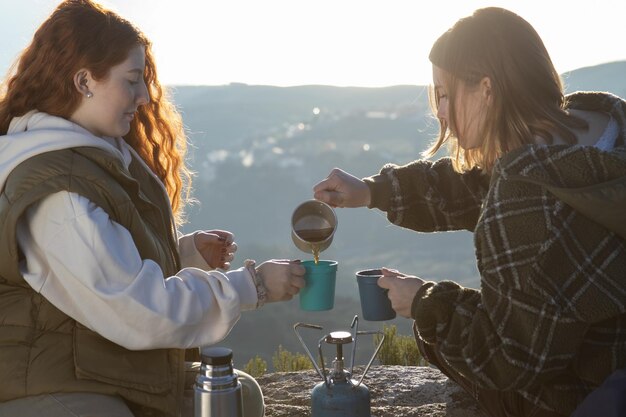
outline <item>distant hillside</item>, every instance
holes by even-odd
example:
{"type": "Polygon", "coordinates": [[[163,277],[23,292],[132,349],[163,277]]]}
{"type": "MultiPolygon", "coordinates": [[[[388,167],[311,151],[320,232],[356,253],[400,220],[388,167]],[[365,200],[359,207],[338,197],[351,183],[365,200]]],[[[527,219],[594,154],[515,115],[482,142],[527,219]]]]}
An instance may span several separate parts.
{"type": "Polygon", "coordinates": [[[610,63],[578,69],[562,75],[566,87],[566,91],[570,92],[584,90],[608,91],[621,97],[626,97],[626,61],[619,61],[610,63]]]}
{"type": "MultiPolygon", "coordinates": [[[[239,248],[233,267],[239,267],[247,257],[259,262],[272,258],[310,259],[311,255],[298,251],[290,240],[290,219],[295,206],[312,197],[312,187],[337,166],[360,177],[374,174],[387,162],[403,164],[418,158],[436,133],[437,126],[429,108],[426,86],[400,86],[385,88],[347,88],[323,86],[279,87],[233,84],[226,86],[179,87],[174,89],[174,99],[181,110],[192,142],[191,161],[197,176],[195,180],[195,196],[200,203],[191,209],[185,230],[220,228],[234,232],[239,248]]],[[[361,313],[354,274],[361,268],[388,266],[432,280],[452,279],[472,288],[479,285],[471,232],[420,234],[390,225],[382,212],[362,209],[337,209],[338,229],[331,247],[322,253],[322,258],[338,260],[339,264],[336,309],[327,312],[306,313],[299,310],[297,301],[266,306],[259,311],[246,313],[223,344],[234,348],[236,364],[241,366],[257,353],[271,364],[271,355],[280,343],[291,351],[301,351],[290,327],[297,321],[307,321],[324,325],[326,330],[349,327],[352,316],[361,313]]],[[[626,97],[626,61],[572,71],[564,76],[568,90],[609,90],[626,97]]],[[[406,334],[410,333],[410,321],[399,318],[393,321],[406,334]]],[[[382,328],[382,323],[365,323],[364,328],[382,328]]]]}

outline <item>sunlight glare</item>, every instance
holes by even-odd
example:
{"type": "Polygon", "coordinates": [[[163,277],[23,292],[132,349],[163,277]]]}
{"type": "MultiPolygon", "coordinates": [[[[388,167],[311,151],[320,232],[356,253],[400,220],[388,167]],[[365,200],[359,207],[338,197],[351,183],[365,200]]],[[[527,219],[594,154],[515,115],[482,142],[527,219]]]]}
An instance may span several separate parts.
{"type": "MultiPolygon", "coordinates": [[[[626,12],[626,2],[595,2],[591,8],[588,1],[555,0],[547,2],[522,2],[518,0],[440,0],[436,2],[420,2],[413,0],[317,0],[313,3],[289,0],[233,0],[216,2],[153,0],[148,3],[138,0],[100,0],[135,24],[151,39],[162,82],[167,85],[226,85],[232,83],[284,86],[320,85],[378,87],[397,85],[425,85],[431,83],[431,66],[427,57],[433,42],[457,20],[472,13],[475,9],[488,6],[505,7],[519,14],[533,25],[543,40],[559,73],[612,61],[626,60],[626,49],[619,47],[619,39],[626,39],[626,25],[621,21],[626,12]],[[585,30],[571,30],[584,24],[585,30]]],[[[10,5],[17,15],[0,25],[6,33],[0,64],[5,72],[19,52],[32,39],[32,35],[45,16],[58,4],[60,0],[21,0],[10,5]]]]}

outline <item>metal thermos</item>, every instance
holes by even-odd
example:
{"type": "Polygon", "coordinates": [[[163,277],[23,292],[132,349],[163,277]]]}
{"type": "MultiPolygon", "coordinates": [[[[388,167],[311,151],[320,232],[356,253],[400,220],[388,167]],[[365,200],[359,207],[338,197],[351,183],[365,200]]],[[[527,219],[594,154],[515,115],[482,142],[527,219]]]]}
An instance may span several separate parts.
{"type": "Polygon", "coordinates": [[[194,385],[194,417],[243,417],[243,409],[242,386],[238,379],[237,373],[233,370],[232,359],[232,350],[224,347],[210,347],[201,349],[202,364],[194,385]]]}
{"type": "MultiPolygon", "coordinates": [[[[374,359],[381,347],[385,337],[382,331],[358,331],[358,324],[353,335],[346,331],[336,331],[330,333],[319,340],[318,347],[321,366],[318,366],[316,361],[299,334],[296,328],[301,327],[313,328],[322,330],[321,326],[296,322],[294,326],[294,331],[323,381],[314,387],[311,394],[311,417],[371,417],[370,396],[368,387],[362,382],[374,359]],[[358,382],[352,378],[356,348],[356,337],[363,334],[379,334],[381,339],[375,351],[358,382]],[[333,369],[327,373],[324,364],[322,348],[322,343],[336,345],[336,356],[333,362],[333,369]],[[343,346],[354,342],[351,358],[351,367],[349,373],[344,367],[343,346]]],[[[355,315],[352,324],[353,329],[358,320],[355,315]]]]}

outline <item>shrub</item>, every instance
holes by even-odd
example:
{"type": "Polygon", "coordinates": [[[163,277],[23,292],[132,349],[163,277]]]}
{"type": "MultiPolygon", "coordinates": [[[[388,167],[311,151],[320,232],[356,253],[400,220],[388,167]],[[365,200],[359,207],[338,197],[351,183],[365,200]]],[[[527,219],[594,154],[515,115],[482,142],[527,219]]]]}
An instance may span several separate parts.
{"type": "Polygon", "coordinates": [[[299,353],[293,354],[290,352],[283,349],[282,345],[279,344],[278,351],[273,354],[272,361],[276,372],[290,372],[304,370],[314,368],[308,356],[299,353]]]}
{"type": "MultiPolygon", "coordinates": [[[[383,331],[385,336],[385,340],[378,354],[378,360],[381,365],[425,366],[429,363],[423,358],[418,349],[415,341],[412,336],[398,335],[396,325],[388,326],[384,324],[383,331]]],[[[377,346],[380,341],[380,336],[376,335],[374,338],[374,345],[377,346]]]]}
{"type": "Polygon", "coordinates": [[[257,355],[249,361],[244,367],[243,371],[249,374],[254,377],[258,377],[262,376],[266,373],[267,369],[267,362],[257,355]]]}
{"type": "MultiPolygon", "coordinates": [[[[383,332],[385,336],[385,340],[377,356],[378,362],[382,365],[427,366],[428,362],[422,357],[412,336],[398,335],[396,325],[387,326],[383,325],[383,332]]],[[[293,354],[279,345],[277,350],[272,357],[272,363],[276,372],[291,372],[312,369],[313,366],[308,356],[298,353],[293,354]]],[[[267,362],[257,355],[253,358],[244,366],[243,371],[255,377],[263,376],[267,371],[267,362]]],[[[380,336],[374,335],[374,346],[377,346],[380,341],[380,336]]]]}

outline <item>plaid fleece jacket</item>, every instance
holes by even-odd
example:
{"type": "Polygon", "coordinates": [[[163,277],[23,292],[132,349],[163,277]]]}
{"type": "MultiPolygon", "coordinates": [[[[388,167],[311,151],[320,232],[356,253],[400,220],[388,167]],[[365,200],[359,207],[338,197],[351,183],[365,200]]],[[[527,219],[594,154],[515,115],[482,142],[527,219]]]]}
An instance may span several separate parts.
{"type": "Polygon", "coordinates": [[[620,133],[614,150],[606,153],[594,147],[561,145],[545,146],[529,145],[507,154],[498,161],[490,177],[475,170],[461,174],[454,172],[448,158],[434,162],[417,161],[404,166],[386,165],[379,175],[365,179],[372,191],[372,206],[386,211],[389,220],[398,225],[423,232],[467,229],[474,231],[477,264],[481,277],[480,291],[463,287],[452,281],[427,282],[417,293],[412,306],[412,313],[421,338],[427,343],[434,344],[448,362],[465,377],[484,388],[516,391],[540,406],[569,415],[583,398],[615,369],[626,366],[626,175],[626,102],[612,95],[601,93],[578,93],[568,97],[572,108],[601,111],[611,114],[619,125],[620,133]],[[568,205],[557,194],[561,197],[569,195],[568,205]],[[613,224],[622,230],[612,230],[613,224]]]}

